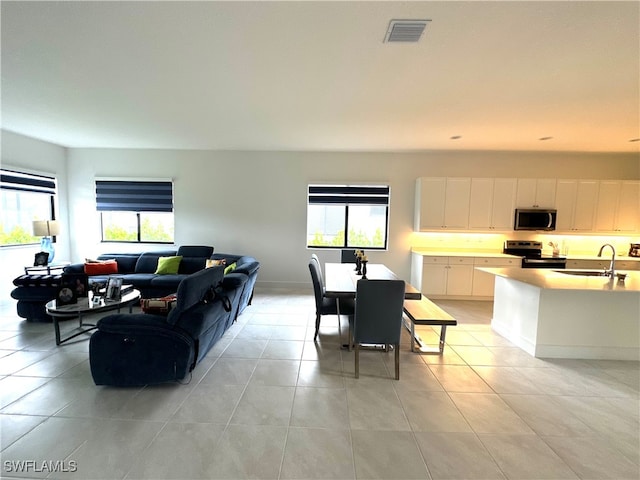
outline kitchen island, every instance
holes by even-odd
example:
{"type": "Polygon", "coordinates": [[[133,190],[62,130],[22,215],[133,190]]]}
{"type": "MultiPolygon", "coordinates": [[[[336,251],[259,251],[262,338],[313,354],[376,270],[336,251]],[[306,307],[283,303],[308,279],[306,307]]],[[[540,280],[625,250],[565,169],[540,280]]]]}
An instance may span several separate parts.
{"type": "Polygon", "coordinates": [[[588,276],[578,270],[561,270],[505,268],[483,268],[479,270],[496,275],[492,329],[535,357],[548,358],[604,359],[621,360],[640,360],[640,272],[634,271],[618,272],[626,274],[624,281],[600,276],[588,276]]]}

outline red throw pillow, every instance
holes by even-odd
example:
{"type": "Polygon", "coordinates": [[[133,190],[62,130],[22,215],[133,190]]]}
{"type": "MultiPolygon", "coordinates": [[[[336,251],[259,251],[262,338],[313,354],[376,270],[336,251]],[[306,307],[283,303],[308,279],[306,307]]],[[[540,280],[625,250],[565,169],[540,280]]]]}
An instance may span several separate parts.
{"type": "Polygon", "coordinates": [[[105,260],[107,261],[93,262],[84,264],[84,270],[87,275],[106,275],[111,274],[118,273],[118,269],[116,260],[105,260]]]}

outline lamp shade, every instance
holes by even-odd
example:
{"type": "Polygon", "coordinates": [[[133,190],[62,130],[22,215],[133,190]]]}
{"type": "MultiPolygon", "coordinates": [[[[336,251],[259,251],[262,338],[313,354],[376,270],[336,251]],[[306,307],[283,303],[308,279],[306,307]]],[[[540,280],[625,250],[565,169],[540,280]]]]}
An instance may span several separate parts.
{"type": "Polygon", "coordinates": [[[60,231],[60,225],[58,221],[52,220],[45,221],[33,221],[33,236],[52,236],[59,235],[60,231]]]}

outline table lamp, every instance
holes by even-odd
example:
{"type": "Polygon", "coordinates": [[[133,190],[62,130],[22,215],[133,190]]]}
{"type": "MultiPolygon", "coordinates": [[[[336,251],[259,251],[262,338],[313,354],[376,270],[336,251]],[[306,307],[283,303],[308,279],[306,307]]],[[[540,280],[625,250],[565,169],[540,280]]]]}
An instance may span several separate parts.
{"type": "Polygon", "coordinates": [[[33,221],[33,236],[42,236],[41,243],[41,251],[49,253],[48,262],[51,263],[54,257],[55,252],[52,239],[52,237],[60,234],[60,226],[58,221],[50,220],[43,221],[37,220],[39,221],[33,221]]]}

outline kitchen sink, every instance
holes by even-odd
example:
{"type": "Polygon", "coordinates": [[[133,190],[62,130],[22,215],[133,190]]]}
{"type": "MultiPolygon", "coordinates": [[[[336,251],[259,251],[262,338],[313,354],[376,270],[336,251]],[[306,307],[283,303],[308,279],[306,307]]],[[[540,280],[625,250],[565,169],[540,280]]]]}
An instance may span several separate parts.
{"type": "Polygon", "coordinates": [[[554,270],[554,272],[560,273],[568,275],[581,276],[599,276],[604,277],[609,276],[602,270],[554,270]]]}

